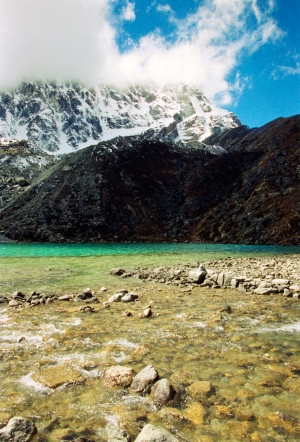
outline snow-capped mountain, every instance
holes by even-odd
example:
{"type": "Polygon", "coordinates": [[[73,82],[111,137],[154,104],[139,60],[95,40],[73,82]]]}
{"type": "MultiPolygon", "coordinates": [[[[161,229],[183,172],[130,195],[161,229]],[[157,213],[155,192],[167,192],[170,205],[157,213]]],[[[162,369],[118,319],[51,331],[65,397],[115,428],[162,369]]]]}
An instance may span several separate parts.
{"type": "Polygon", "coordinates": [[[17,88],[0,94],[0,137],[23,139],[28,140],[49,152],[66,153],[82,148],[100,141],[108,140],[118,136],[135,135],[150,131],[149,133],[162,139],[186,143],[195,146],[212,134],[227,128],[234,128],[241,124],[235,115],[212,104],[199,89],[185,85],[167,86],[161,89],[153,85],[133,86],[123,90],[104,86],[89,88],[80,84],[32,81],[27,83],[23,83],[17,88]]]}

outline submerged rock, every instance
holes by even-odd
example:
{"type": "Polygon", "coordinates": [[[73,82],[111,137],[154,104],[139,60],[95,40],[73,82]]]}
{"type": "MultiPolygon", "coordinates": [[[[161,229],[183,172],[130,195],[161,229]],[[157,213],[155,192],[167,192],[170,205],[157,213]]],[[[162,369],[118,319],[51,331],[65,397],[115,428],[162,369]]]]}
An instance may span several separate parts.
{"type": "Polygon", "coordinates": [[[188,392],[193,399],[200,402],[204,399],[206,399],[213,393],[213,389],[212,384],[208,381],[195,381],[187,388],[188,392]]]}
{"type": "Polygon", "coordinates": [[[76,370],[73,367],[65,365],[55,365],[57,366],[52,366],[34,373],[31,377],[35,381],[46,387],[52,388],[54,389],[64,384],[71,384],[80,383],[84,382],[85,378],[76,370]]]}
{"type": "Polygon", "coordinates": [[[185,409],[183,413],[184,417],[195,425],[199,426],[203,424],[205,420],[206,415],[206,411],[205,407],[201,404],[197,402],[193,402],[187,409],[185,409]]]}
{"type": "Polygon", "coordinates": [[[106,430],[108,438],[107,442],[128,442],[132,439],[131,438],[129,434],[125,429],[121,429],[118,427],[112,424],[108,424],[110,425],[107,425],[106,430]]]}

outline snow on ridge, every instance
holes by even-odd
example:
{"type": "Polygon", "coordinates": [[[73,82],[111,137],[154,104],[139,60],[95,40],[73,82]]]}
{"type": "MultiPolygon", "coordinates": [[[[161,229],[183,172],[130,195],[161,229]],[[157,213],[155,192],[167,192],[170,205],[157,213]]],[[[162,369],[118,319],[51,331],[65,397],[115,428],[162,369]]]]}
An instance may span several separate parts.
{"type": "Polygon", "coordinates": [[[199,143],[211,134],[225,129],[239,126],[240,122],[233,114],[212,104],[204,95],[202,91],[192,86],[182,85],[166,86],[162,89],[152,85],[136,85],[123,90],[102,85],[96,88],[89,88],[83,85],[66,83],[52,83],[31,82],[22,84],[14,90],[0,94],[0,137],[11,138],[20,138],[29,140],[46,151],[58,154],[68,153],[99,142],[109,140],[118,136],[140,135],[150,129],[154,129],[158,134],[167,127],[172,129],[166,132],[168,137],[172,131],[172,142],[199,143]]]}

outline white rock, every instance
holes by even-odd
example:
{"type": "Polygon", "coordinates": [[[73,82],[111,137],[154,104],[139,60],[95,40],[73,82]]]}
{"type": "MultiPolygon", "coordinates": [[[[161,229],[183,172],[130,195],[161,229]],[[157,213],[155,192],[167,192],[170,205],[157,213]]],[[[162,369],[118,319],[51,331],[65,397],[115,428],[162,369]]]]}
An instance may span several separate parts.
{"type": "Polygon", "coordinates": [[[272,294],[277,293],[277,289],[271,288],[258,288],[254,290],[254,293],[260,295],[268,295],[272,294]]]}
{"type": "Polygon", "coordinates": [[[207,274],[206,269],[202,266],[201,265],[198,269],[192,270],[189,273],[189,279],[199,284],[203,283],[207,274]]]}
{"type": "Polygon", "coordinates": [[[110,297],[107,301],[108,303],[119,302],[120,302],[122,298],[125,295],[122,293],[116,293],[110,297]]]}
{"type": "Polygon", "coordinates": [[[142,393],[148,386],[153,384],[153,383],[159,379],[159,375],[156,369],[151,365],[148,365],[143,369],[135,376],[131,385],[131,389],[138,393],[142,393]]]}
{"type": "Polygon", "coordinates": [[[294,284],[296,285],[292,285],[288,288],[291,288],[289,289],[295,291],[300,292],[300,285],[294,284]]]}
{"type": "Polygon", "coordinates": [[[151,424],[147,424],[143,429],[136,439],[135,442],[178,442],[178,439],[173,436],[165,430],[160,428],[155,427],[151,424]]]}
{"type": "Polygon", "coordinates": [[[277,285],[285,285],[289,284],[290,281],[287,279],[273,279],[272,282],[272,284],[277,285]]]}

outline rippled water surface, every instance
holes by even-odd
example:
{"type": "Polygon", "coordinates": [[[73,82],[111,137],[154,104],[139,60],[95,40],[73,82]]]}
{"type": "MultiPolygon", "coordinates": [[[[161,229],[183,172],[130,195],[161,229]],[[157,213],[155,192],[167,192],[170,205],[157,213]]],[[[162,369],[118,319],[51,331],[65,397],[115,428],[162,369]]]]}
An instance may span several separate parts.
{"type": "MultiPolygon", "coordinates": [[[[39,431],[34,441],[49,442],[86,437],[98,442],[107,440],[106,427],[109,422],[125,426],[134,439],[146,421],[165,428],[176,436],[179,441],[293,441],[300,440],[299,412],[300,374],[300,301],[279,296],[251,296],[232,290],[195,288],[190,292],[184,292],[179,288],[132,279],[121,279],[108,275],[110,267],[132,268],[138,265],[157,265],[180,262],[198,262],[206,258],[199,250],[157,253],[147,251],[143,256],[141,249],[133,254],[76,257],[42,256],[1,258],[1,293],[8,294],[17,289],[26,293],[33,290],[60,293],[78,293],[87,286],[96,291],[100,302],[94,305],[95,313],[84,313],[77,311],[82,304],[66,301],[20,310],[9,309],[5,304],[0,305],[0,353],[2,373],[0,380],[0,424],[4,424],[12,416],[21,415],[34,421],[39,431]],[[171,403],[162,407],[155,406],[149,395],[141,397],[125,389],[105,387],[101,374],[105,368],[114,365],[130,366],[137,372],[148,364],[154,365],[161,377],[167,377],[173,385],[177,393],[171,403]],[[68,367],[82,378],[78,384],[61,384],[53,389],[34,380],[45,369],[53,370],[53,379],[58,370],[63,371],[68,367]],[[139,301],[131,304],[115,303],[107,310],[102,303],[118,288],[126,287],[139,294],[139,301]],[[193,392],[194,381],[209,381],[213,387],[211,394],[200,400],[193,392]],[[157,315],[147,320],[138,316],[149,304],[157,315]],[[131,310],[132,317],[122,317],[123,310],[131,310]],[[99,292],[103,284],[108,288],[107,292],[99,292]],[[233,312],[222,311],[228,304],[233,312]]],[[[214,252],[223,257],[234,253],[227,250],[214,252]]]]}

